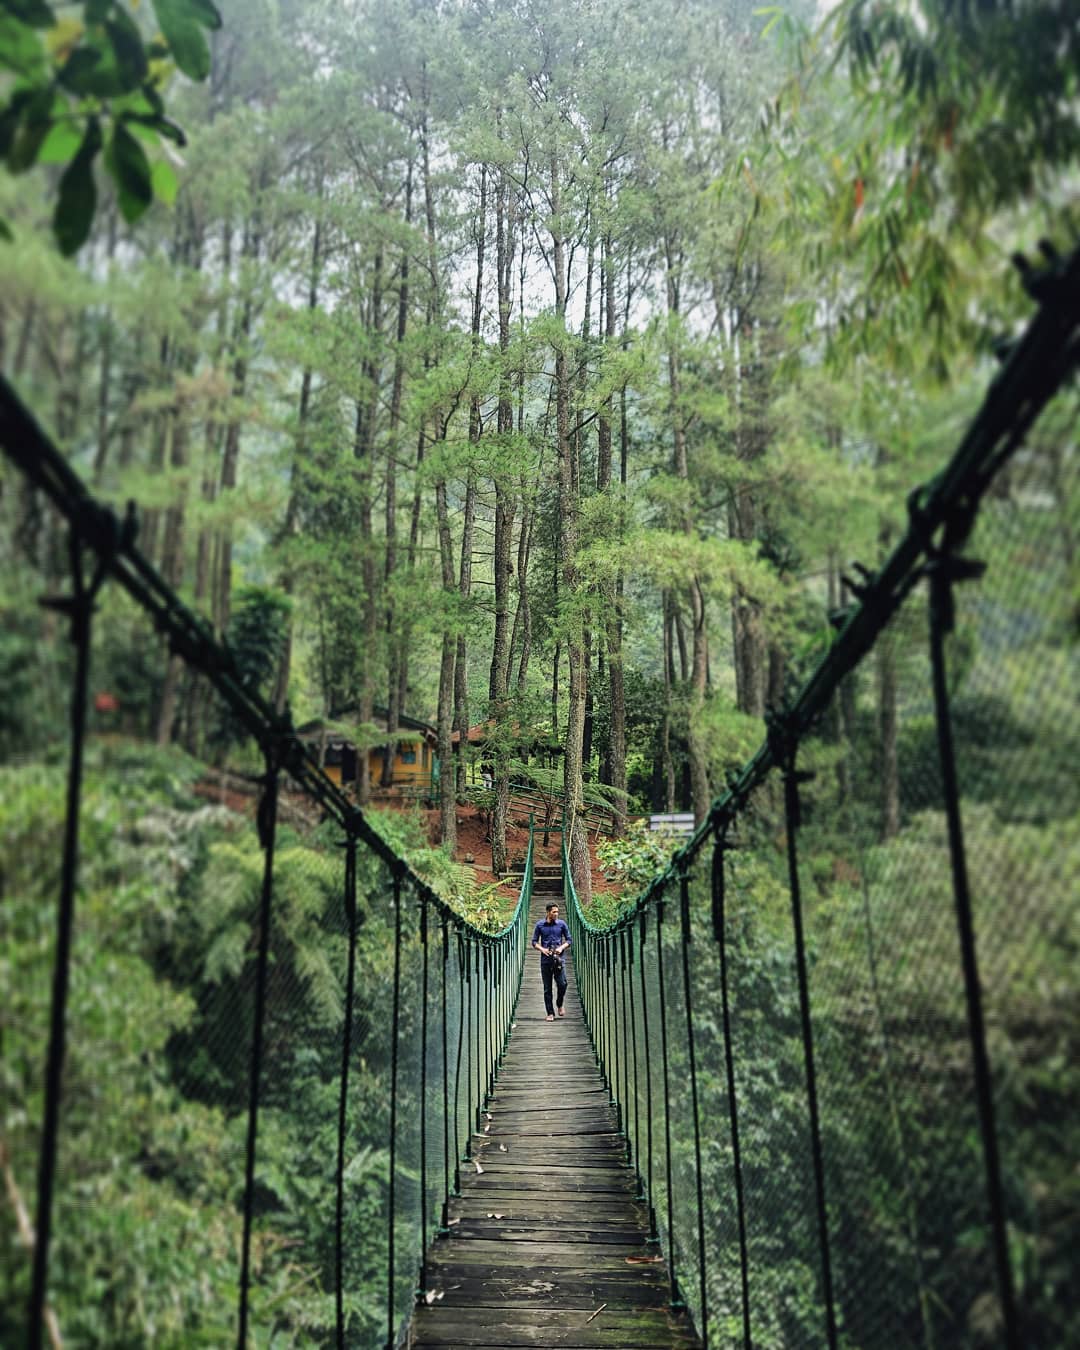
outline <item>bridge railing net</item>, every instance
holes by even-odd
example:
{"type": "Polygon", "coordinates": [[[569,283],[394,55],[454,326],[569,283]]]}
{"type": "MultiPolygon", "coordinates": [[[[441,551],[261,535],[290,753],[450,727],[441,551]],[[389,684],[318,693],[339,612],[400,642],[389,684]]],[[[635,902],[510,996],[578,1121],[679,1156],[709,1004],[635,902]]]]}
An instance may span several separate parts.
{"type": "MultiPolygon", "coordinates": [[[[96,594],[84,646],[89,672],[83,733],[71,730],[80,646],[71,642],[69,527],[43,491],[5,464],[0,502],[0,560],[4,625],[0,654],[9,694],[0,717],[0,1163],[6,1200],[0,1225],[0,1344],[148,1345],[400,1344],[417,1297],[428,1294],[424,1251],[446,1224],[446,1198],[456,1190],[508,1031],[522,965],[532,872],[530,853],[514,921],[501,933],[481,932],[454,912],[379,839],[351,801],[300,764],[289,727],[267,715],[254,739],[243,698],[223,697],[215,674],[170,655],[151,614],[110,578],[96,594]],[[188,747],[156,745],[155,711],[172,681],[173,739],[188,747]],[[77,867],[64,866],[69,823],[79,825],[77,867]],[[57,914],[67,872],[70,927],[57,914]],[[77,747],[82,773],[68,782],[77,747]]],[[[95,571],[94,549],[81,549],[82,579],[95,571]]]]}
{"type": "Polygon", "coordinates": [[[1080,641],[1076,523],[1080,494],[1076,392],[1063,390],[1011,455],[964,492],[883,608],[874,636],[805,721],[777,709],[766,747],[716,804],[704,830],[610,929],[595,929],[568,890],[585,1012],[648,1204],[653,1236],[672,1269],[671,1303],[686,1306],[707,1343],[765,1346],[1057,1347],[1080,1338],[1075,1289],[1080,1273],[1074,1162],[1080,1141],[1077,952],[1080,948],[1080,641]],[[620,943],[631,952],[629,1028],[624,1021],[620,943]]]}

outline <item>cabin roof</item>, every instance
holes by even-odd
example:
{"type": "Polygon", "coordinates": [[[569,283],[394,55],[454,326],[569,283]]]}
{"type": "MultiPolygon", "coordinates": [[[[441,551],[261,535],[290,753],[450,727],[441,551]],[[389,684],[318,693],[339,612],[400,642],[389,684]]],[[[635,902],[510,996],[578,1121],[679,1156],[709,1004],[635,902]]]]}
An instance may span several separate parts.
{"type": "MultiPolygon", "coordinates": [[[[346,742],[348,738],[337,723],[357,717],[359,710],[354,704],[334,710],[329,718],[315,717],[296,729],[301,738],[309,738],[319,734],[325,730],[329,731],[329,744],[337,741],[346,742]]],[[[397,742],[408,743],[427,742],[433,745],[437,738],[436,728],[429,723],[405,714],[399,714],[398,726],[392,738],[397,742]]],[[[381,731],[386,731],[388,723],[388,713],[385,707],[375,706],[372,711],[374,724],[381,731]]]]}
{"type": "MultiPolygon", "coordinates": [[[[541,748],[558,753],[562,753],[562,746],[556,738],[548,733],[538,733],[534,730],[522,729],[520,723],[512,723],[510,729],[510,743],[519,747],[541,748]]],[[[489,739],[496,724],[492,718],[484,722],[470,726],[465,734],[466,743],[470,745],[481,744],[489,739]]],[[[459,746],[462,739],[461,731],[454,731],[452,735],[452,745],[459,746]]]]}

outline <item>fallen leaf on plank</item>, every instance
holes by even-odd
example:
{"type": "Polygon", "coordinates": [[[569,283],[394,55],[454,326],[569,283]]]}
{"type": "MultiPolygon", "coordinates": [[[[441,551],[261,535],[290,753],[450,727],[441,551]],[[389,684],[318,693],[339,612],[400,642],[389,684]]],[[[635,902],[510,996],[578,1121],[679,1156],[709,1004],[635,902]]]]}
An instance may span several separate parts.
{"type": "Polygon", "coordinates": [[[635,1255],[624,1258],[627,1264],[651,1264],[662,1263],[664,1259],[661,1255],[647,1256],[641,1256],[635,1255]]]}
{"type": "Polygon", "coordinates": [[[490,1212],[485,1216],[491,1219],[495,1219],[500,1220],[506,1216],[503,1214],[494,1212],[490,1212]]]}
{"type": "MultiPolygon", "coordinates": [[[[480,1164],[478,1160],[475,1160],[475,1168],[476,1174],[484,1174],[484,1170],[480,1164]]],[[[656,1258],[657,1260],[662,1259],[660,1258],[656,1258]]]]}
{"type": "Polygon", "coordinates": [[[461,1220],[459,1216],[448,1220],[446,1225],[449,1227],[454,1226],[460,1224],[461,1220]]]}
{"type": "Polygon", "coordinates": [[[499,1151],[508,1152],[508,1148],[505,1144],[499,1143],[499,1151]]]}

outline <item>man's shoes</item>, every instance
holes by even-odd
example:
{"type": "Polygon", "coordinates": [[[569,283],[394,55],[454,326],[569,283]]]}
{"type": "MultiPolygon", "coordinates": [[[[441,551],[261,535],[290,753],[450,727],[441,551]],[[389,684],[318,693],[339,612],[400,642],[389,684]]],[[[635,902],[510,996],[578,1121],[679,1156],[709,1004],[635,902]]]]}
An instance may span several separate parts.
{"type": "Polygon", "coordinates": [[[555,1020],[554,1016],[549,1014],[546,1018],[546,1021],[551,1022],[555,1020]]]}
{"type": "Polygon", "coordinates": [[[558,1016],[561,1018],[565,1016],[565,1012],[564,1008],[560,1006],[557,1010],[558,1016]]]}

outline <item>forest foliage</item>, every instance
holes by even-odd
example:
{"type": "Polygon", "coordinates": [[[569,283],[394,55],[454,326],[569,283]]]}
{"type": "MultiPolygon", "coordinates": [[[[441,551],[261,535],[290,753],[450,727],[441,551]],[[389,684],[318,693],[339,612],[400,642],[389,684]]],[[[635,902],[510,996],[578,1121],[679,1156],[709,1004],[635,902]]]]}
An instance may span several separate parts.
{"type": "MultiPolygon", "coordinates": [[[[858,563],[873,571],[904,528],[906,496],[954,447],[993,372],[993,352],[1031,310],[1009,255],[1077,238],[1080,53],[1067,5],[841,1],[820,24],[813,6],[579,0],[238,0],[222,15],[206,0],[52,6],[42,0],[0,2],[0,367],[97,495],[140,508],[140,547],[280,711],[364,729],[383,708],[392,734],[406,713],[437,725],[442,848],[400,815],[380,827],[427,881],[461,901],[470,880],[452,860],[459,782],[451,735],[490,720],[494,862],[503,869],[510,783],[524,742],[559,743],[565,802],[612,801],[615,814],[692,809],[698,819],[826,649],[858,563]]],[[[94,630],[92,756],[87,785],[54,1306],[71,1343],[218,1344],[232,1334],[258,846],[253,829],[195,792],[218,769],[253,770],[257,757],[223,709],[126,599],[105,588],[94,630]]],[[[990,577],[952,639],[951,666],[973,870],[982,893],[1015,1269],[1033,1347],[1075,1340],[1076,1156],[1076,830],[1077,451],[1075,394],[1065,391],[995,488],[990,577]]],[[[922,921],[949,908],[921,620],[904,613],[843,691],[810,745],[806,856],[827,1064],[863,1063],[880,1092],[862,1112],[838,1112],[829,1150],[869,1173],[897,1118],[875,1047],[889,1037],[844,984],[870,906],[887,947],[910,1094],[909,1153],[957,1162],[863,1194],[837,1189],[846,1223],[871,1215],[876,1269],[897,1272],[882,1325],[847,1320],[846,1342],[989,1345],[997,1333],[967,1154],[939,1120],[960,1051],[919,1029],[923,996],[953,980],[922,921]],[[941,1222],[913,1245],[906,1205],[914,1194],[941,1222]],[[907,1297],[918,1244],[948,1258],[907,1297]]],[[[3,629],[0,633],[0,1012],[3,1158],[25,1196],[34,1190],[71,656],[56,615],[35,602],[67,586],[65,541],[55,515],[4,466],[0,483],[3,629]]],[[[290,1344],[330,1343],[333,1323],[329,1205],[344,935],[337,842],[299,817],[279,843],[274,1072],[265,1104],[256,1228],[260,1335],[290,1344]]],[[[779,816],[764,803],[757,853],[736,863],[738,1002],[752,1071],[748,1165],[762,1201],[805,1186],[779,816]]],[[[365,1045],[349,1120],[349,1320],[359,1345],[381,1336],[383,1260],[362,1238],[387,1217],[387,879],[371,863],[357,1043],[365,1045]]],[[[780,1347],[814,1337],[813,1264],[777,1230],[754,1247],[774,1309],[758,1343],[780,1347]]],[[[25,1252],[6,1216],[0,1227],[0,1341],[14,1335],[29,1279],[25,1252]]],[[[630,898],[661,858],[631,826],[606,854],[630,898]]],[[[716,1023],[704,1030],[710,1113],[724,1114],[716,1023]]],[[[616,918],[620,901],[597,897],[595,918],[616,918]]],[[[363,756],[359,801],[377,791],[363,756]]],[[[712,1178],[731,1164],[718,1139],[712,1178]]]]}

